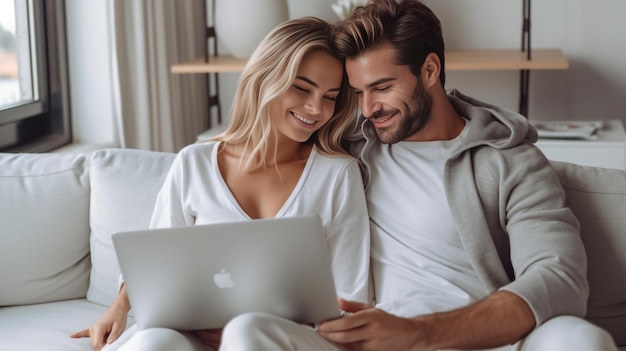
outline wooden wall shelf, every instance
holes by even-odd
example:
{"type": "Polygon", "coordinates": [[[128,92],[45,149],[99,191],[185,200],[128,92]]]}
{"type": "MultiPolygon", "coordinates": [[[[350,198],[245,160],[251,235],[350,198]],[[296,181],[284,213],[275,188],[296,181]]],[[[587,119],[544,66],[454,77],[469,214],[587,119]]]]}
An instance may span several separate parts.
{"type": "Polygon", "coordinates": [[[204,58],[198,58],[194,60],[177,64],[171,65],[171,73],[180,74],[214,73],[229,72],[241,72],[247,61],[247,59],[239,59],[231,56],[222,55],[220,56],[210,56],[207,63],[204,58]]]}
{"type": "Polygon", "coordinates": [[[491,49],[487,50],[452,50],[446,52],[446,70],[456,70],[460,71],[469,70],[563,70],[569,68],[569,62],[559,49],[532,49],[532,60],[527,60],[525,51],[513,49],[491,49]]]}
{"type": "MultiPolygon", "coordinates": [[[[559,49],[532,49],[532,60],[526,60],[526,52],[516,49],[488,49],[486,50],[450,50],[446,52],[446,70],[453,71],[484,70],[563,70],[569,68],[569,62],[559,49]]],[[[181,74],[214,73],[225,72],[241,72],[248,59],[240,59],[229,56],[210,56],[207,63],[203,57],[187,62],[172,65],[170,73],[181,74]]]]}

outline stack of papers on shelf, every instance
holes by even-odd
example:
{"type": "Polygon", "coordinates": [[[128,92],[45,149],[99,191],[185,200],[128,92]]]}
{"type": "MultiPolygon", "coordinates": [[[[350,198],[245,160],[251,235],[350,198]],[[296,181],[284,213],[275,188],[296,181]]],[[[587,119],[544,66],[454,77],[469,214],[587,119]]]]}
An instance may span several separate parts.
{"type": "Polygon", "coordinates": [[[604,122],[600,121],[531,121],[530,123],[537,129],[539,138],[562,139],[594,139],[596,131],[602,128],[604,122]]]}

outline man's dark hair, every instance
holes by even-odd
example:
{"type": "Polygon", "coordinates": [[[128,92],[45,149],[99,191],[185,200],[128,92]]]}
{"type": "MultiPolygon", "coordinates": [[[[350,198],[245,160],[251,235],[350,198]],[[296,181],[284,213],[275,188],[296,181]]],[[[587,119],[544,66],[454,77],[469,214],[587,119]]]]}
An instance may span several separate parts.
{"type": "Polygon", "coordinates": [[[340,53],[347,58],[356,57],[382,42],[386,41],[392,44],[396,51],[395,64],[408,65],[411,71],[416,77],[420,77],[420,71],[427,55],[432,52],[437,55],[441,63],[440,83],[445,86],[444,53],[444,43],[440,21],[432,11],[419,0],[374,0],[366,5],[357,7],[347,19],[339,23],[336,41],[340,53]]]}

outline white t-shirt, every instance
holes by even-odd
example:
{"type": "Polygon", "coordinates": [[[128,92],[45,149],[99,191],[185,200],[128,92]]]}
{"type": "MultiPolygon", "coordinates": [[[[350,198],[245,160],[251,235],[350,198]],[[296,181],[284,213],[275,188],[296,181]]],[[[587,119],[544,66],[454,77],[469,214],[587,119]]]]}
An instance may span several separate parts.
{"type": "Polygon", "coordinates": [[[454,147],[467,132],[467,125],[458,137],[450,141],[416,142],[401,142],[394,144],[376,143],[369,153],[370,183],[367,190],[367,195],[372,234],[372,266],[377,306],[391,313],[404,317],[413,317],[417,315],[447,310],[467,305],[486,296],[486,292],[473,270],[465,253],[447,203],[443,185],[444,165],[454,147]]]}
{"type": "MultiPolygon", "coordinates": [[[[361,174],[357,161],[349,157],[332,157],[322,156],[313,148],[300,178],[292,193],[275,217],[290,217],[304,215],[319,215],[323,224],[325,237],[328,243],[338,296],[348,299],[366,302],[371,300],[369,276],[369,257],[370,239],[368,218],[361,174]]],[[[219,141],[189,145],[179,152],[159,193],[150,226],[154,228],[250,220],[249,216],[241,208],[222,177],[218,168],[217,153],[219,141]]]]}

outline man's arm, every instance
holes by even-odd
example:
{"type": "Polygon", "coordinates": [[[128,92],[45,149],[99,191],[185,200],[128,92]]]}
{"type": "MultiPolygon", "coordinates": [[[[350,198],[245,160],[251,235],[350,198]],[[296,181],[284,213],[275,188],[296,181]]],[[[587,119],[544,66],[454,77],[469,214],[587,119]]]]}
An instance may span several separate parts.
{"type": "Polygon", "coordinates": [[[419,316],[412,318],[402,318],[392,315],[381,310],[350,302],[342,302],[342,308],[355,314],[321,324],[318,328],[319,334],[329,340],[343,344],[350,350],[388,350],[392,349],[405,350],[466,349],[485,349],[515,343],[532,331],[536,323],[533,313],[525,301],[515,294],[505,291],[498,291],[478,303],[455,310],[419,316]]]}
{"type": "Polygon", "coordinates": [[[533,330],[536,324],[534,316],[529,306],[522,298],[508,291],[498,291],[478,303],[456,310],[417,317],[413,319],[418,328],[426,327],[432,329],[431,343],[439,348],[476,349],[491,348],[515,343],[533,330]]]}

